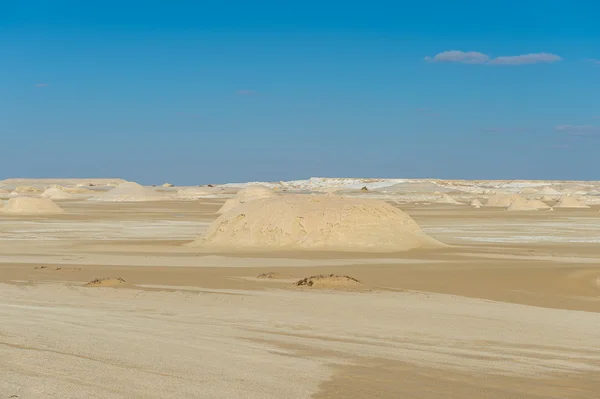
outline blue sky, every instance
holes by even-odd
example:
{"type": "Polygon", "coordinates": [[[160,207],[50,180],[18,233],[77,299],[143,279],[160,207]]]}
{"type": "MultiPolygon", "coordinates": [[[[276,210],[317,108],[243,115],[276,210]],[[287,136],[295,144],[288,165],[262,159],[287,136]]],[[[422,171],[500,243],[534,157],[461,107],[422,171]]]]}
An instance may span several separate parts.
{"type": "Polygon", "coordinates": [[[0,177],[120,177],[145,183],[197,184],[255,180],[291,180],[313,176],[462,178],[469,179],[600,179],[600,25],[596,20],[600,7],[589,1],[570,2],[562,1],[299,1],[98,1],[22,0],[0,4],[0,177]]]}

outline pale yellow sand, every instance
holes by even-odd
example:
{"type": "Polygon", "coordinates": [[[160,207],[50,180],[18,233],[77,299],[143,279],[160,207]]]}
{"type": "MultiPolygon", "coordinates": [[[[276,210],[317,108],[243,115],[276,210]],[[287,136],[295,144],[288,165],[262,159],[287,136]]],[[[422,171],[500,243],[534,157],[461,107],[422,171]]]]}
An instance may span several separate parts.
{"type": "Polygon", "coordinates": [[[163,398],[167,397],[254,398],[497,398],[598,398],[600,375],[600,259],[597,209],[561,209],[554,212],[506,212],[502,209],[459,207],[453,205],[407,206],[402,207],[430,235],[451,247],[380,255],[371,253],[287,252],[284,257],[263,253],[198,254],[195,248],[182,246],[206,230],[223,201],[205,200],[126,204],[120,203],[64,202],[65,214],[41,218],[0,216],[0,394],[22,398],[163,398]],[[298,288],[294,281],[319,274],[349,276],[358,279],[364,289],[348,290],[298,288]],[[83,286],[94,279],[119,276],[128,285],[93,289],[83,286]],[[275,278],[257,279],[261,273],[277,273],[275,278]]]}

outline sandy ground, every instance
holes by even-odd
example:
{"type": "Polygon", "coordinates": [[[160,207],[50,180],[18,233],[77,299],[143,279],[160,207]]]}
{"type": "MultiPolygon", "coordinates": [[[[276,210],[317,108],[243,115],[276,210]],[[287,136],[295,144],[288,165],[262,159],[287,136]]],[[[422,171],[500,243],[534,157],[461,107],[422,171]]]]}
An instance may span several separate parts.
{"type": "Polygon", "coordinates": [[[0,215],[0,398],[162,398],[166,397],[255,398],[600,398],[600,214],[594,209],[515,213],[450,205],[402,206],[430,235],[452,247],[434,251],[413,251],[386,255],[317,253],[257,254],[201,254],[183,245],[205,231],[223,200],[131,204],[60,202],[66,213],[37,219],[0,215]],[[331,273],[351,276],[363,282],[360,288],[342,291],[295,287],[294,282],[303,277],[331,273]],[[91,279],[121,276],[127,283],[119,287],[83,287],[91,279]],[[257,279],[260,273],[277,272],[281,278],[257,279]]]}

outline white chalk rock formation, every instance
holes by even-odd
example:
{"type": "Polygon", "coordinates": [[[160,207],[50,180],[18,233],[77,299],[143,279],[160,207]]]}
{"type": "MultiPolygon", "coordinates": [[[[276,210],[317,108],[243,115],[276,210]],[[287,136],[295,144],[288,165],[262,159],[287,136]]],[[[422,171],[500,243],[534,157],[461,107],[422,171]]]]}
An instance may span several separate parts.
{"type": "Polygon", "coordinates": [[[289,195],[258,199],[240,205],[221,216],[212,223],[205,235],[190,244],[208,251],[284,251],[288,250],[366,252],[396,252],[425,247],[433,248],[445,245],[426,235],[409,215],[385,202],[378,200],[342,197],[331,195],[289,195]]]}
{"type": "Polygon", "coordinates": [[[216,196],[225,194],[225,189],[218,187],[211,187],[205,186],[203,187],[192,187],[182,188],[177,191],[176,196],[179,198],[185,199],[208,198],[216,196]]]}
{"type": "Polygon", "coordinates": [[[275,191],[267,187],[260,185],[253,185],[245,188],[239,191],[234,197],[227,200],[223,205],[217,212],[219,214],[223,214],[237,207],[242,204],[253,201],[258,199],[267,198],[273,197],[278,195],[275,191]]]}
{"type": "Polygon", "coordinates": [[[51,200],[47,198],[23,197],[14,197],[9,200],[3,210],[4,214],[27,215],[38,215],[59,214],[65,211],[57,205],[51,200]]]}
{"type": "Polygon", "coordinates": [[[110,190],[88,199],[93,201],[116,202],[133,202],[156,201],[161,201],[171,199],[171,198],[168,194],[155,191],[150,188],[142,186],[134,182],[125,182],[110,190]]]}
{"type": "Polygon", "coordinates": [[[64,200],[71,199],[72,195],[64,191],[59,187],[58,186],[54,186],[45,190],[41,195],[42,198],[48,198],[54,200],[64,200]]]}
{"type": "Polygon", "coordinates": [[[590,206],[586,205],[578,200],[577,198],[570,196],[562,196],[556,205],[554,205],[554,208],[590,208],[590,206]]]}

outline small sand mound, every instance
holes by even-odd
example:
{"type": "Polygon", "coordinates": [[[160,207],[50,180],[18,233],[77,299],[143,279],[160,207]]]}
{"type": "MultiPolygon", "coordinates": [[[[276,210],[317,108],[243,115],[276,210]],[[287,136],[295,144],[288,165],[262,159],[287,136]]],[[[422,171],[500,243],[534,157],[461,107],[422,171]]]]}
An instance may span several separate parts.
{"type": "Polygon", "coordinates": [[[161,187],[168,188],[174,187],[174,185],[170,183],[167,182],[167,183],[162,184],[161,187]]]}
{"type": "Polygon", "coordinates": [[[288,195],[255,200],[242,204],[221,216],[210,225],[205,235],[190,244],[211,251],[260,251],[289,250],[367,252],[396,252],[419,248],[431,248],[440,247],[445,245],[426,235],[412,218],[401,210],[383,201],[378,200],[319,195],[288,195]]]}
{"type": "Polygon", "coordinates": [[[518,194],[496,194],[489,197],[485,205],[487,207],[499,207],[506,208],[510,206],[515,200],[526,200],[518,194]]]}
{"type": "Polygon", "coordinates": [[[89,200],[95,201],[118,202],[134,202],[157,201],[167,200],[171,198],[167,194],[155,191],[150,188],[142,186],[134,182],[125,182],[107,192],[91,198],[89,200]]]}
{"type": "Polygon", "coordinates": [[[48,198],[54,200],[62,200],[71,199],[72,197],[70,194],[64,191],[59,187],[51,187],[47,189],[41,194],[42,199],[43,198],[48,198]]]}
{"type": "Polygon", "coordinates": [[[111,277],[107,278],[97,278],[90,282],[85,284],[86,287],[116,287],[121,286],[126,284],[125,280],[119,277],[111,277]]]}
{"type": "Polygon", "coordinates": [[[253,201],[258,199],[267,198],[273,197],[278,195],[275,191],[267,187],[259,185],[253,185],[245,188],[241,190],[232,198],[227,200],[223,205],[217,212],[219,214],[223,214],[237,207],[242,204],[253,201]]]}
{"type": "Polygon", "coordinates": [[[49,214],[59,214],[65,211],[57,205],[51,200],[47,198],[21,197],[15,197],[10,199],[4,208],[4,213],[9,214],[34,215],[49,214]]]}
{"type": "Polygon", "coordinates": [[[13,190],[12,194],[35,194],[40,192],[41,190],[31,186],[18,186],[13,190]]]}
{"type": "Polygon", "coordinates": [[[354,289],[362,287],[363,284],[358,280],[352,277],[331,274],[329,275],[318,275],[304,278],[296,282],[296,286],[326,289],[354,289]]]}
{"type": "Polygon", "coordinates": [[[526,199],[522,198],[517,198],[507,207],[507,211],[537,211],[538,209],[535,205],[526,199]]]}
{"type": "Polygon", "coordinates": [[[441,197],[435,202],[442,204],[447,204],[462,205],[462,204],[449,195],[445,193],[441,195],[441,197]]]}
{"type": "Polygon", "coordinates": [[[483,205],[479,199],[475,199],[470,202],[470,206],[477,208],[481,208],[483,205]]]}
{"type": "Polygon", "coordinates": [[[545,195],[540,198],[541,201],[548,202],[552,202],[558,199],[556,197],[545,195]]]}
{"type": "Polygon", "coordinates": [[[580,202],[577,198],[570,196],[562,196],[554,207],[555,208],[589,208],[591,207],[580,202]]]}
{"type": "Polygon", "coordinates": [[[547,210],[551,208],[550,206],[549,206],[545,203],[539,200],[531,199],[533,200],[529,200],[529,203],[533,206],[540,210],[547,210]]]}
{"type": "Polygon", "coordinates": [[[269,272],[267,273],[263,273],[257,276],[258,279],[286,279],[291,278],[291,276],[283,274],[276,272],[269,272]]]}

